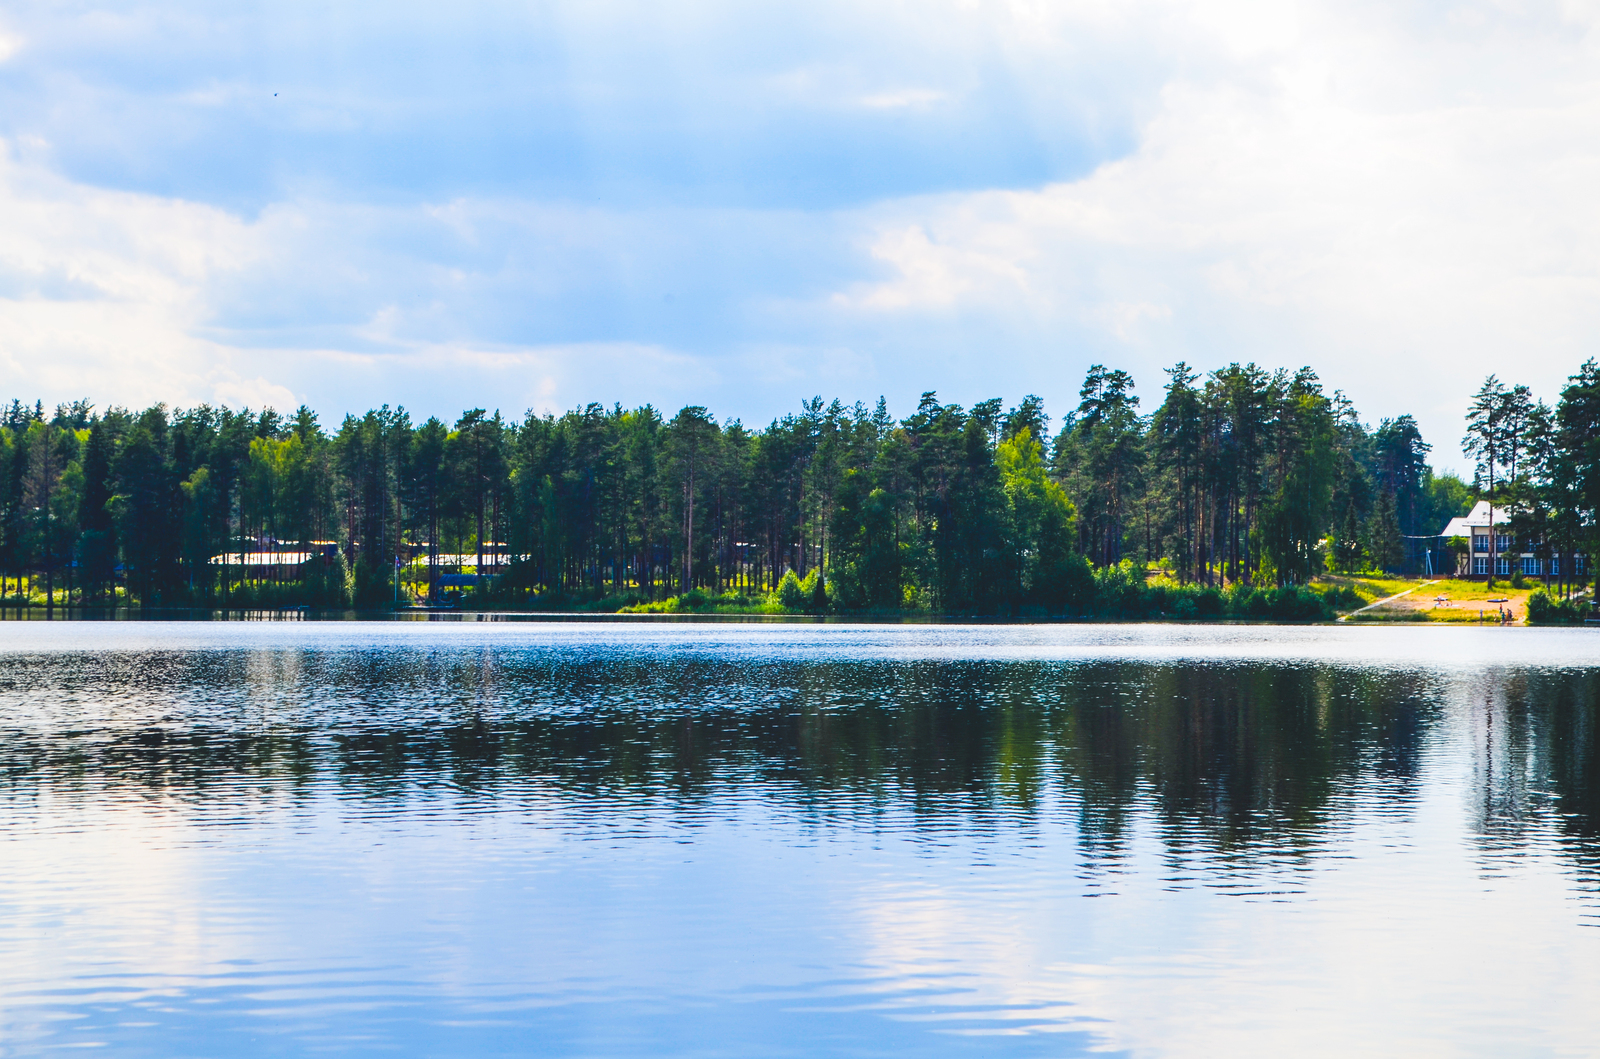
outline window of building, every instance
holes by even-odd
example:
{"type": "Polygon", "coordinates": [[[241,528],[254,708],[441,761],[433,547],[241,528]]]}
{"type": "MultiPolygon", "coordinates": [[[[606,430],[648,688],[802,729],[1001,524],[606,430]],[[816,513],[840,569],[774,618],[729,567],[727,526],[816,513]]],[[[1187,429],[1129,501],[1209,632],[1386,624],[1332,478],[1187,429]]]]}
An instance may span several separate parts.
{"type": "Polygon", "coordinates": [[[1496,534],[1495,553],[1505,553],[1513,550],[1513,545],[1512,538],[1508,535],[1496,534]]]}
{"type": "Polygon", "coordinates": [[[1489,541],[1487,534],[1478,534],[1473,536],[1473,546],[1475,552],[1487,553],[1489,541]]]}
{"type": "Polygon", "coordinates": [[[1560,576],[1560,571],[1561,561],[1559,556],[1553,556],[1549,562],[1548,574],[1552,576],[1560,576]]]}
{"type": "Polygon", "coordinates": [[[1540,572],[1540,559],[1530,556],[1526,556],[1522,558],[1521,567],[1522,573],[1527,576],[1537,576],[1540,572]]]}
{"type": "Polygon", "coordinates": [[[1487,557],[1475,557],[1473,561],[1473,575],[1486,576],[1489,571],[1489,561],[1487,557]]]}
{"type": "Polygon", "coordinates": [[[1501,556],[1495,559],[1496,576],[1509,576],[1511,563],[1509,557],[1501,556]]]}
{"type": "Polygon", "coordinates": [[[1579,576],[1586,575],[1586,556],[1577,554],[1574,558],[1574,574],[1579,576]]]}

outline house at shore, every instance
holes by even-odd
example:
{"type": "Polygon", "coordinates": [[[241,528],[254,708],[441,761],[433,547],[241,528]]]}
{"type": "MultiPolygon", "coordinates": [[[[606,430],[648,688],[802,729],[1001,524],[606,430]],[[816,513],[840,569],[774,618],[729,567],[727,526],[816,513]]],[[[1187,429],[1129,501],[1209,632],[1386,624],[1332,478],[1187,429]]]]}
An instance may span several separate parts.
{"type": "Polygon", "coordinates": [[[1532,542],[1514,539],[1510,531],[1511,509],[1502,506],[1491,509],[1490,501],[1479,501],[1467,515],[1453,518],[1440,533],[1441,538],[1461,537],[1468,542],[1469,548],[1457,572],[1458,576],[1488,578],[1492,565],[1495,577],[1510,577],[1516,574],[1541,577],[1584,576],[1588,573],[1584,554],[1551,552],[1547,561],[1534,551],[1532,542]]]}
{"type": "Polygon", "coordinates": [[[338,543],[329,541],[316,541],[294,544],[265,538],[247,543],[239,550],[227,552],[211,557],[210,564],[251,581],[276,582],[297,581],[303,578],[307,564],[314,560],[326,563],[335,557],[338,551],[338,543]]]}

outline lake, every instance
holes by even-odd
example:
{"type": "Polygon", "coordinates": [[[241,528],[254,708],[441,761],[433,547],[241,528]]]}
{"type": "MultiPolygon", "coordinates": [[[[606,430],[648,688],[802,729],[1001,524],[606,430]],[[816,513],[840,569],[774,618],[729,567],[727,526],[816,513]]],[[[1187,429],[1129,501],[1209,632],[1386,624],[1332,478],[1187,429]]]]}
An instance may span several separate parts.
{"type": "Polygon", "coordinates": [[[119,1056],[309,1055],[784,1056],[1594,1055],[1600,1031],[1600,635],[1588,629],[1121,626],[897,626],[455,622],[15,623],[0,627],[0,1056],[97,1046],[119,1056]]]}

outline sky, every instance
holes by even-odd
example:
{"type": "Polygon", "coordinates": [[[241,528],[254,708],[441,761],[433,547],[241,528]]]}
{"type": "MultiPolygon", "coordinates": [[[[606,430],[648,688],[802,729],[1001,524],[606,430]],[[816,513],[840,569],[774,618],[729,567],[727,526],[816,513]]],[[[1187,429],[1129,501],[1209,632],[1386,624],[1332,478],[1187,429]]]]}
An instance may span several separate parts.
{"type": "Polygon", "coordinates": [[[551,413],[590,402],[703,406],[759,426],[816,393],[910,412],[924,390],[961,403],[1038,393],[1058,423],[1094,362],[1131,371],[1148,412],[1172,364],[1310,366],[1369,420],[1415,414],[1440,466],[1465,468],[1458,446],[1466,401],[1491,371],[1549,400],[1594,349],[1600,314],[1600,3],[1100,0],[1078,3],[821,0],[805,6],[710,0],[409,3],[107,3],[13,0],[0,14],[0,394],[31,400],[312,407],[328,422],[383,402],[453,421],[467,407],[551,413]]]}

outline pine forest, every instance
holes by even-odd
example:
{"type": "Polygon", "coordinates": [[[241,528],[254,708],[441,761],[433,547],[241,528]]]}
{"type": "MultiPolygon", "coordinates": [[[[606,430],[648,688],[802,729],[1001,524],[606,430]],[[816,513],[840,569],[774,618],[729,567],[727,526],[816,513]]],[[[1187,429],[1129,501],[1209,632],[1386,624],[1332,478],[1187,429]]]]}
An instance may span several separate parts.
{"type": "Polygon", "coordinates": [[[691,405],[675,412],[601,405],[514,420],[473,408],[452,424],[385,406],[326,427],[304,406],[293,414],[209,406],[143,409],[12,402],[0,425],[0,588],[8,605],[369,608],[451,601],[455,606],[549,610],[725,610],[1028,616],[1127,612],[1135,603],[1179,616],[1218,615],[1247,596],[1285,616],[1318,616],[1323,601],[1308,587],[1326,571],[1401,570],[1451,546],[1433,537],[1481,497],[1508,505],[1524,537],[1561,550],[1592,552],[1600,485],[1600,369],[1592,359],[1572,377],[1553,408],[1492,377],[1473,398],[1463,447],[1478,469],[1471,481],[1429,467],[1430,446],[1409,414],[1368,425],[1345,394],[1326,391],[1315,373],[1233,364],[1206,374],[1179,362],[1152,396],[1127,373],[1095,365],[1057,422],[1031,394],[1009,407],[999,398],[964,408],[926,392],[910,415],[895,420],[885,405],[809,399],[759,430],[691,405]],[[1149,603],[1151,584],[1167,585],[1165,602],[1149,603]]]}

